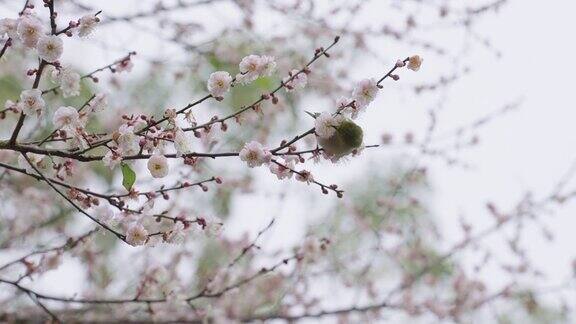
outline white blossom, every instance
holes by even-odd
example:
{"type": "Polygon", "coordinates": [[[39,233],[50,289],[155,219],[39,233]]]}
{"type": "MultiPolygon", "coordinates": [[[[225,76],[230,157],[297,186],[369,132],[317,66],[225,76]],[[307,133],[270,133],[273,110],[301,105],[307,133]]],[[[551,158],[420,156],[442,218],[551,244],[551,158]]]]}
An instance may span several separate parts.
{"type": "Polygon", "coordinates": [[[415,72],[419,70],[423,62],[423,59],[418,55],[414,55],[409,58],[408,65],[408,69],[415,71],[415,72]]]}
{"type": "Polygon", "coordinates": [[[216,237],[220,235],[222,233],[223,229],[223,223],[219,218],[214,216],[209,216],[211,217],[204,217],[204,220],[206,225],[204,229],[205,233],[210,237],[216,237]]]}
{"type": "Polygon", "coordinates": [[[356,86],[353,91],[353,98],[355,102],[357,109],[361,109],[367,107],[375,98],[379,89],[375,80],[371,78],[372,79],[365,79],[359,82],[356,86]]]}
{"type": "Polygon", "coordinates": [[[121,163],[122,159],[120,155],[111,150],[109,150],[104,156],[102,160],[105,166],[109,167],[110,169],[114,169],[117,165],[121,163]]]}
{"type": "Polygon", "coordinates": [[[315,120],[315,131],[318,136],[325,139],[329,138],[334,135],[337,126],[339,126],[343,119],[341,115],[333,116],[326,112],[321,113],[315,120]]]}
{"type": "Polygon", "coordinates": [[[192,147],[190,138],[189,137],[186,133],[179,128],[175,131],[174,142],[174,149],[175,147],[177,157],[179,157],[183,155],[191,152],[191,147],[192,147]]]}
{"type": "Polygon", "coordinates": [[[108,105],[107,95],[103,93],[99,93],[91,100],[89,104],[93,112],[100,112],[104,110],[108,105]]]}
{"type": "Polygon", "coordinates": [[[0,37],[2,37],[5,35],[10,38],[14,39],[14,40],[18,38],[18,20],[9,18],[3,18],[5,19],[0,19],[0,37]]]}
{"type": "Polygon", "coordinates": [[[262,61],[260,56],[256,55],[248,55],[242,59],[239,65],[240,74],[236,76],[237,81],[243,84],[247,84],[252,82],[257,79],[260,75],[260,71],[262,70],[262,61]]]}
{"type": "Polygon", "coordinates": [[[58,129],[62,128],[73,129],[80,126],[80,120],[78,111],[73,107],[65,106],[57,109],[57,110],[54,114],[53,118],[53,122],[54,126],[58,129]]]}
{"type": "Polygon", "coordinates": [[[357,118],[359,113],[362,109],[357,108],[354,104],[354,106],[350,105],[350,104],[355,100],[348,97],[341,96],[336,102],[336,111],[338,111],[342,113],[349,114],[352,119],[356,119],[357,118]]]}
{"type": "Polygon", "coordinates": [[[223,71],[219,71],[211,74],[208,80],[207,85],[208,90],[212,96],[217,98],[222,97],[225,93],[229,91],[232,82],[232,78],[228,72],[223,71]]]}
{"type": "Polygon", "coordinates": [[[102,222],[106,224],[111,226],[115,226],[119,223],[116,214],[113,209],[109,206],[105,205],[100,205],[102,206],[98,206],[95,210],[95,216],[102,222]]]}
{"type": "Polygon", "coordinates": [[[261,56],[252,54],[247,56],[242,59],[239,65],[240,73],[236,75],[236,81],[242,84],[248,84],[252,82],[260,77],[265,76],[270,76],[275,70],[277,65],[274,57],[270,56],[261,56]]]}
{"type": "Polygon", "coordinates": [[[176,222],[170,231],[166,233],[165,238],[166,242],[175,244],[179,244],[183,242],[185,238],[187,230],[186,226],[181,222],[176,222]]]}
{"type": "Polygon", "coordinates": [[[32,89],[30,90],[25,90],[21,92],[20,99],[20,105],[23,112],[28,115],[35,113],[38,115],[40,115],[45,106],[45,103],[42,97],[42,92],[37,89],[32,89]]]}
{"type": "Polygon", "coordinates": [[[176,109],[172,108],[169,108],[164,111],[164,118],[167,118],[169,123],[171,124],[175,124],[177,115],[176,109]]]}
{"type": "Polygon", "coordinates": [[[340,96],[336,101],[336,107],[339,111],[340,110],[344,109],[354,100],[344,96],[340,96]]]}
{"type": "Polygon", "coordinates": [[[135,155],[139,153],[140,149],[139,137],[133,133],[133,127],[124,124],[119,127],[119,135],[117,139],[117,142],[122,155],[124,156],[135,155]]]}
{"type": "Polygon", "coordinates": [[[238,153],[241,160],[246,162],[250,168],[256,167],[257,166],[261,166],[262,164],[270,162],[271,158],[271,153],[263,147],[261,143],[254,141],[249,142],[251,143],[246,143],[242,150],[238,153]]]}
{"type": "Polygon", "coordinates": [[[130,58],[127,58],[115,65],[115,71],[119,73],[122,72],[129,72],[132,70],[133,66],[133,64],[130,58]]]}
{"type": "Polygon", "coordinates": [[[283,79],[283,81],[286,86],[286,90],[289,92],[299,89],[301,89],[305,87],[308,79],[306,73],[303,72],[299,73],[300,71],[295,69],[290,72],[290,76],[287,77],[283,79]]]}
{"type": "MultiPolygon", "coordinates": [[[[47,171],[50,165],[50,161],[48,157],[44,155],[37,154],[31,153],[25,153],[28,159],[38,170],[43,171],[47,171]]],[[[19,167],[25,169],[27,173],[34,174],[38,174],[22,154],[18,155],[18,163],[19,167]]]]}
{"type": "Polygon", "coordinates": [[[149,159],[147,163],[147,166],[150,173],[154,178],[161,178],[165,177],[168,173],[169,171],[169,167],[167,159],[165,156],[158,154],[153,154],[149,159]]]}
{"type": "Polygon", "coordinates": [[[51,63],[56,62],[61,56],[63,52],[63,43],[62,39],[57,36],[53,35],[49,35],[43,36],[38,40],[36,47],[39,57],[44,60],[51,63]]]}
{"type": "Polygon", "coordinates": [[[90,146],[88,142],[84,136],[83,131],[81,128],[77,128],[77,127],[81,127],[83,122],[80,118],[76,128],[69,127],[69,131],[71,132],[72,137],[68,142],[70,148],[74,148],[79,147],[82,149],[88,149],[90,146]]]}
{"type": "Polygon", "coordinates": [[[292,161],[286,161],[285,159],[284,163],[271,163],[269,166],[271,173],[275,174],[279,180],[290,178],[292,177],[293,173],[292,171],[294,167],[294,162],[292,161]]]}
{"type": "Polygon", "coordinates": [[[43,27],[40,21],[36,17],[32,16],[28,16],[21,19],[18,25],[17,30],[18,35],[20,39],[25,46],[30,48],[34,48],[37,44],[44,31],[43,27]]]}
{"type": "Polygon", "coordinates": [[[20,112],[21,107],[18,104],[18,103],[11,100],[7,100],[5,103],[4,107],[6,110],[10,110],[11,109],[17,111],[15,112],[20,112]]]}
{"type": "Polygon", "coordinates": [[[55,70],[52,75],[55,80],[59,85],[64,97],[66,98],[80,95],[80,84],[81,78],[79,74],[75,72],[69,67],[64,67],[59,70],[55,70]]]}
{"type": "Polygon", "coordinates": [[[141,144],[145,144],[143,145],[142,150],[149,153],[153,153],[156,152],[160,154],[164,154],[168,145],[168,141],[164,140],[164,132],[161,128],[160,130],[154,133],[150,133],[146,136],[146,140],[141,144]]]}
{"type": "Polygon", "coordinates": [[[277,63],[276,65],[275,58],[271,56],[265,56],[265,55],[260,57],[259,75],[262,76],[271,76],[272,74],[276,69],[277,63]]]}
{"type": "Polygon", "coordinates": [[[314,181],[314,179],[312,175],[309,171],[305,170],[301,170],[303,171],[298,171],[300,172],[296,174],[296,178],[298,181],[305,182],[309,184],[314,181]]]}
{"type": "Polygon", "coordinates": [[[78,32],[78,36],[83,37],[90,35],[94,30],[99,21],[100,21],[99,18],[93,15],[85,15],[79,19],[78,32]]]}
{"type": "Polygon", "coordinates": [[[134,222],[134,223],[130,224],[126,233],[126,242],[129,244],[133,246],[138,246],[143,245],[146,243],[149,234],[142,224],[134,222]]]}

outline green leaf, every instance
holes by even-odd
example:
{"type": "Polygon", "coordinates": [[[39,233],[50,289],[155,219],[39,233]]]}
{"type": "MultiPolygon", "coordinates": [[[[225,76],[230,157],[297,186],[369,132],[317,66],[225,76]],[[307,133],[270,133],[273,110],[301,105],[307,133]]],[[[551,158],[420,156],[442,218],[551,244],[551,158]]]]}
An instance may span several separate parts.
{"type": "Polygon", "coordinates": [[[123,177],[123,181],[122,184],[129,192],[136,180],[136,176],[135,172],[131,169],[129,165],[123,162],[121,164],[122,173],[123,177]]]}

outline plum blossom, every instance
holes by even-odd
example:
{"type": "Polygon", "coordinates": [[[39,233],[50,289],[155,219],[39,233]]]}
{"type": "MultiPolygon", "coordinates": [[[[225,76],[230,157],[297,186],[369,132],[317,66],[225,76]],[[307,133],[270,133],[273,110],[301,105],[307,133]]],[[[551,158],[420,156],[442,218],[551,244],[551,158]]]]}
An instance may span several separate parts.
{"type": "Polygon", "coordinates": [[[294,162],[292,161],[286,161],[285,159],[284,163],[279,162],[277,163],[271,163],[269,166],[271,173],[275,174],[279,180],[280,180],[292,177],[293,173],[292,171],[294,167],[294,162]]]}
{"type": "Polygon", "coordinates": [[[95,95],[93,99],[90,101],[89,105],[93,113],[94,112],[100,112],[104,110],[108,105],[107,95],[103,93],[100,93],[95,95]]]}
{"type": "Polygon", "coordinates": [[[63,43],[62,39],[57,36],[53,35],[49,35],[43,36],[38,40],[36,47],[39,57],[44,60],[50,63],[56,62],[61,56],[63,52],[63,43]]]}
{"type": "Polygon", "coordinates": [[[169,272],[165,267],[160,267],[153,270],[150,276],[153,280],[154,283],[149,288],[151,291],[158,290],[165,296],[168,301],[175,301],[182,297],[182,298],[186,297],[181,293],[181,288],[178,281],[169,272]]]}
{"type": "Polygon", "coordinates": [[[119,127],[118,133],[117,142],[122,155],[125,156],[132,155],[136,155],[140,151],[140,147],[139,140],[138,136],[133,133],[133,127],[124,124],[119,127]]]}
{"type": "Polygon", "coordinates": [[[75,72],[69,67],[64,67],[59,70],[55,70],[52,74],[53,79],[59,84],[62,91],[63,97],[67,98],[69,97],[78,96],[80,93],[80,82],[81,78],[79,74],[75,72]]]}
{"type": "Polygon", "coordinates": [[[109,167],[110,169],[114,169],[117,165],[121,163],[122,159],[120,155],[115,152],[111,150],[109,150],[104,156],[102,160],[105,166],[109,167]]]}
{"type": "Polygon", "coordinates": [[[2,37],[5,35],[10,38],[15,39],[19,38],[18,37],[18,30],[17,32],[18,24],[18,20],[9,18],[3,18],[5,19],[0,19],[0,37],[2,37]]]}
{"type": "MultiPolygon", "coordinates": [[[[48,170],[50,165],[50,161],[48,157],[44,155],[37,154],[31,153],[26,153],[27,158],[35,167],[41,171],[48,170]]],[[[27,173],[36,174],[36,172],[32,166],[28,162],[24,156],[21,153],[18,157],[18,163],[19,167],[25,169],[27,173]]]]}
{"type": "Polygon", "coordinates": [[[85,37],[89,35],[93,32],[100,20],[99,18],[93,15],[85,15],[79,19],[78,32],[78,36],[81,37],[85,37]]]}
{"type": "Polygon", "coordinates": [[[116,215],[113,209],[106,205],[100,205],[102,206],[98,206],[95,210],[95,215],[99,220],[108,225],[115,226],[118,224],[118,220],[116,215]]]}
{"type": "Polygon", "coordinates": [[[21,92],[20,99],[20,106],[23,112],[28,115],[32,115],[34,113],[40,115],[45,107],[45,103],[42,97],[42,92],[37,89],[32,89],[30,90],[25,90],[21,92]]]}
{"type": "Polygon", "coordinates": [[[170,124],[175,125],[176,121],[177,114],[176,109],[172,108],[169,108],[164,111],[164,118],[166,118],[170,124]]]}
{"type": "Polygon", "coordinates": [[[351,103],[355,100],[348,97],[343,96],[336,100],[336,111],[349,114],[352,119],[356,119],[360,111],[361,110],[356,108],[356,106],[352,106],[351,103]]]}
{"type": "Polygon", "coordinates": [[[144,245],[148,239],[149,234],[142,224],[134,222],[134,223],[130,224],[126,233],[126,242],[131,245],[133,246],[137,246],[144,245]]]}
{"type": "Polygon", "coordinates": [[[283,79],[283,82],[286,86],[287,91],[290,92],[295,90],[304,88],[306,86],[308,79],[306,73],[303,72],[299,73],[301,71],[294,69],[289,74],[289,76],[283,79]]]}
{"type": "Polygon", "coordinates": [[[154,178],[161,178],[165,177],[168,173],[169,171],[169,167],[167,159],[165,156],[158,154],[153,154],[149,159],[147,163],[147,166],[150,173],[154,178]]]}
{"type": "Polygon", "coordinates": [[[300,172],[296,174],[296,180],[303,182],[305,182],[309,184],[314,181],[314,179],[312,175],[309,171],[305,170],[301,170],[303,171],[298,171],[300,172]]]}
{"type": "Polygon", "coordinates": [[[262,61],[260,56],[256,55],[248,55],[241,60],[239,67],[240,73],[235,77],[239,82],[243,84],[247,84],[252,82],[260,76],[261,66],[262,61]]]}
{"type": "Polygon", "coordinates": [[[224,71],[219,71],[211,74],[208,80],[207,86],[210,93],[213,97],[220,98],[229,91],[232,82],[232,78],[228,72],[224,71]]]}
{"type": "Polygon", "coordinates": [[[34,48],[37,44],[44,31],[43,27],[40,21],[36,17],[32,16],[27,16],[19,20],[20,21],[17,28],[17,32],[20,39],[25,46],[30,48],[34,48]]]}
{"type": "Polygon", "coordinates": [[[119,73],[122,72],[129,72],[132,70],[133,66],[133,64],[130,58],[129,57],[116,64],[115,67],[115,71],[119,73]]]}
{"type": "Polygon", "coordinates": [[[248,84],[252,82],[260,77],[265,76],[270,76],[275,70],[277,65],[274,57],[270,56],[261,56],[252,54],[247,56],[242,59],[239,65],[240,73],[236,75],[236,79],[239,83],[244,84],[248,84]]]}
{"type": "Polygon", "coordinates": [[[377,83],[374,79],[370,78],[371,79],[365,79],[359,82],[356,86],[353,91],[353,98],[355,102],[357,108],[360,109],[367,107],[375,98],[379,89],[377,83]]]}
{"type": "Polygon", "coordinates": [[[183,155],[191,152],[191,142],[189,136],[183,131],[179,128],[175,131],[174,142],[174,149],[175,147],[177,157],[179,157],[183,155]]]}
{"type": "Polygon", "coordinates": [[[166,150],[169,141],[163,140],[166,133],[161,128],[159,131],[146,135],[146,139],[141,141],[139,145],[143,145],[142,148],[143,151],[150,153],[158,152],[163,155],[166,150]]]}
{"type": "Polygon", "coordinates": [[[277,65],[273,56],[268,56],[264,55],[260,57],[260,65],[258,71],[261,77],[262,76],[271,76],[272,74],[275,70],[277,65]]]}
{"type": "Polygon", "coordinates": [[[210,237],[216,237],[220,235],[222,233],[223,229],[223,224],[222,220],[217,217],[213,216],[210,216],[202,218],[204,222],[204,230],[206,234],[210,237]]]}
{"type": "Polygon", "coordinates": [[[423,62],[423,59],[418,55],[414,55],[409,58],[408,64],[407,68],[416,72],[419,70],[423,62]]]}
{"type": "Polygon", "coordinates": [[[336,101],[336,107],[339,111],[340,110],[344,109],[354,100],[344,96],[340,96],[336,101]]]}
{"type": "Polygon", "coordinates": [[[80,126],[80,120],[78,111],[73,107],[65,106],[57,109],[57,110],[54,114],[53,119],[53,123],[55,127],[59,129],[62,128],[73,129],[80,126]]]}
{"type": "Polygon", "coordinates": [[[11,100],[7,100],[5,103],[4,108],[7,110],[12,110],[16,112],[20,112],[21,108],[19,104],[18,106],[18,103],[11,100]]]}
{"type": "Polygon", "coordinates": [[[326,112],[321,113],[315,120],[315,131],[318,136],[325,139],[329,138],[334,135],[337,126],[339,126],[343,119],[342,115],[333,116],[326,112]]]}
{"type": "Polygon", "coordinates": [[[239,156],[241,160],[246,162],[250,168],[252,168],[270,162],[271,158],[271,153],[258,142],[256,141],[251,141],[250,143],[246,143],[242,150],[240,151],[239,156]]]}
{"type": "Polygon", "coordinates": [[[178,244],[182,243],[184,241],[187,230],[186,226],[181,222],[176,222],[170,231],[166,233],[165,237],[165,241],[169,243],[178,244]]]}

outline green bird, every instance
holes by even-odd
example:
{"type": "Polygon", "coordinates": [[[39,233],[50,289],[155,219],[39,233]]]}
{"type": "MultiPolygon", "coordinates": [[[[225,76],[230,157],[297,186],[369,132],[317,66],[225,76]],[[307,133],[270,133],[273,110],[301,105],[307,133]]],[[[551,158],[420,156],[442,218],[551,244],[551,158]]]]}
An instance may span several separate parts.
{"type": "Polygon", "coordinates": [[[351,153],[362,145],[363,139],[363,131],[361,127],[349,119],[345,119],[335,128],[336,132],[330,138],[323,138],[317,137],[319,143],[322,148],[328,155],[333,156],[335,160],[351,153]]]}

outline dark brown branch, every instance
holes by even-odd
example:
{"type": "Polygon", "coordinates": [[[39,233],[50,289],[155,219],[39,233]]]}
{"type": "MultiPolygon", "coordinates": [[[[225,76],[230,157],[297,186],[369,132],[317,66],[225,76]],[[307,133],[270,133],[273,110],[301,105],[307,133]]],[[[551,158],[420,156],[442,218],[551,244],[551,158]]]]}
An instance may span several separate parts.
{"type": "MultiPolygon", "coordinates": [[[[168,300],[165,298],[157,298],[141,299],[137,298],[125,299],[88,299],[61,297],[54,296],[37,292],[29,288],[24,287],[19,282],[0,278],[0,283],[11,285],[25,293],[34,295],[38,299],[55,301],[65,303],[90,304],[130,304],[137,303],[146,304],[163,303],[168,300]]],[[[298,260],[300,256],[294,255],[283,259],[270,267],[263,267],[257,272],[215,292],[210,292],[208,288],[204,288],[200,292],[185,299],[187,302],[203,298],[215,298],[220,297],[230,291],[241,287],[253,281],[258,278],[275,271],[280,267],[288,264],[292,261],[298,260]]]]}
{"type": "MultiPolygon", "coordinates": [[[[9,141],[9,145],[13,145],[15,144],[20,131],[24,123],[26,116],[22,111],[18,120],[15,128],[13,132],[9,141]]],[[[36,72],[36,76],[34,81],[32,89],[37,89],[42,75],[42,73],[47,63],[46,61],[42,60],[41,61],[38,68],[36,72]]]]}
{"type": "Polygon", "coordinates": [[[75,208],[94,222],[110,232],[123,241],[126,242],[126,236],[116,231],[89,214],[80,207],[69,198],[56,187],[50,180],[46,178],[30,160],[26,155],[27,154],[22,154],[28,163],[38,174],[46,183],[62,197],[75,208]]]}
{"type": "Polygon", "coordinates": [[[84,234],[75,239],[69,238],[64,244],[54,247],[40,250],[29,253],[15,260],[9,262],[0,267],[0,271],[4,270],[16,264],[21,263],[30,257],[41,254],[57,251],[67,250],[73,248],[90,236],[97,232],[99,228],[96,228],[84,234]]]}

